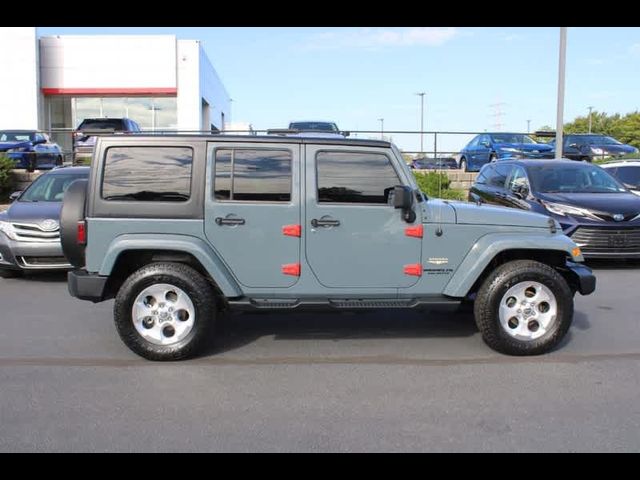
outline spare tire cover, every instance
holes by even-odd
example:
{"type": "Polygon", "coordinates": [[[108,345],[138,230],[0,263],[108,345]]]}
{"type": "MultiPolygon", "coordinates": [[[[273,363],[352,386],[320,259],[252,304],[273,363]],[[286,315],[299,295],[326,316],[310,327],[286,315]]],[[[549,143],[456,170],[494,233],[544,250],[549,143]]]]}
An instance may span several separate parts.
{"type": "Polygon", "coordinates": [[[85,209],[88,180],[84,179],[74,181],[68,188],[64,195],[60,221],[60,232],[62,248],[64,255],[73,266],[79,268],[83,267],[85,263],[85,246],[77,244],[77,224],[85,219],[85,209]]]}

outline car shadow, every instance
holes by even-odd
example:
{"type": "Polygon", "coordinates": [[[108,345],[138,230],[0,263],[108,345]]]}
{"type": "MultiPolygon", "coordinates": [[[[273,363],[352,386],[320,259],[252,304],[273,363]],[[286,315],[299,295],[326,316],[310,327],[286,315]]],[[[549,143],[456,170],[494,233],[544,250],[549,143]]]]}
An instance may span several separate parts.
{"type": "Polygon", "coordinates": [[[241,314],[233,313],[222,315],[217,324],[215,338],[203,355],[218,354],[235,350],[253,343],[266,336],[271,336],[275,340],[310,340],[333,341],[361,339],[400,339],[450,337],[469,337],[478,332],[472,313],[454,310],[433,310],[425,311],[391,310],[344,312],[340,311],[317,313],[308,312],[292,313],[249,313],[241,314]]]}
{"type": "Polygon", "coordinates": [[[55,271],[45,272],[29,271],[25,271],[23,275],[17,278],[11,279],[11,281],[43,282],[54,282],[61,283],[67,281],[67,271],[55,271]]]}

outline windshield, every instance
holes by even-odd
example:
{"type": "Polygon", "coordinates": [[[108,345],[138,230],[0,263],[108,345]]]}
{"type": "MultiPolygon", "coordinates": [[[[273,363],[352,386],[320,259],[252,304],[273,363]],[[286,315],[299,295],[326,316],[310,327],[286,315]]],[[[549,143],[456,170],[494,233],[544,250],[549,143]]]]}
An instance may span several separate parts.
{"type": "Polygon", "coordinates": [[[124,131],[123,121],[120,119],[86,119],[79,125],[78,130],[82,130],[89,129],[87,130],[98,129],[112,129],[116,131],[124,131]]]}
{"type": "Polygon", "coordinates": [[[638,189],[640,186],[640,166],[624,166],[622,167],[618,167],[616,174],[617,179],[627,186],[634,189],[638,189]]]}
{"type": "Polygon", "coordinates": [[[518,134],[492,134],[491,137],[493,143],[507,143],[526,144],[530,144],[537,143],[533,139],[526,135],[518,134]]]}
{"type": "Polygon", "coordinates": [[[586,143],[590,145],[621,145],[622,143],[611,137],[607,136],[597,135],[599,136],[590,136],[586,137],[586,143]]]}
{"type": "Polygon", "coordinates": [[[309,131],[338,132],[337,126],[335,123],[325,122],[294,122],[290,124],[290,129],[300,130],[305,131],[309,131]]]}
{"type": "Polygon", "coordinates": [[[16,142],[33,141],[34,137],[34,132],[14,131],[0,131],[0,142],[16,142]]]}
{"type": "Polygon", "coordinates": [[[535,191],[543,193],[623,193],[627,191],[617,180],[604,170],[599,167],[582,163],[578,163],[574,165],[555,165],[533,166],[528,167],[529,176],[535,191]]]}
{"type": "Polygon", "coordinates": [[[19,202],[62,202],[64,194],[69,185],[76,180],[88,178],[88,174],[45,174],[36,179],[19,198],[19,202]]]}

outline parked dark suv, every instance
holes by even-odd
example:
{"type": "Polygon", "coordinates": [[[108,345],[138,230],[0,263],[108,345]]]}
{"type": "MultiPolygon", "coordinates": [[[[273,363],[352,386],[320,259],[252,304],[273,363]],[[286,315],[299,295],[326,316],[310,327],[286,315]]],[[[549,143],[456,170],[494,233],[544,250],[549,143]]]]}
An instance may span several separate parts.
{"type": "Polygon", "coordinates": [[[483,167],[469,193],[469,201],[511,207],[546,214],[558,221],[562,229],[581,249],[585,258],[640,258],[640,197],[632,193],[601,167],[587,163],[556,159],[552,160],[527,160],[498,162],[483,167]]]}
{"type": "Polygon", "coordinates": [[[117,133],[131,133],[140,131],[139,125],[134,121],[128,118],[87,118],[82,121],[74,133],[73,140],[74,163],[90,163],[96,142],[97,136],[101,135],[117,133]]]}
{"type": "MultiPolygon", "coordinates": [[[[570,134],[563,137],[563,157],[573,160],[587,161],[590,162],[600,159],[607,159],[620,157],[629,154],[635,154],[639,152],[638,149],[630,145],[624,144],[612,137],[599,134],[570,134]]],[[[555,139],[550,144],[555,150],[555,139]]]]}

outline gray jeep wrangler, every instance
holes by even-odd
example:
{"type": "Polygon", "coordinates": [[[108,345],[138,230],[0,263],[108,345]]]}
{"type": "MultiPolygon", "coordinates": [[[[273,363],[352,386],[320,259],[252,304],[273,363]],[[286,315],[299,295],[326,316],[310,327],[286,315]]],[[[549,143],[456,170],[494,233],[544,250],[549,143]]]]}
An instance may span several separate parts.
{"type": "Polygon", "coordinates": [[[572,323],[574,293],[589,294],[595,290],[595,276],[582,262],[580,250],[549,217],[512,209],[430,199],[420,192],[398,149],[388,142],[353,139],[203,135],[147,136],[101,136],[96,145],[90,178],[73,183],[65,195],[61,219],[61,234],[64,253],[76,269],[68,275],[69,292],[75,297],[96,302],[115,298],[114,313],[116,328],[124,343],[136,353],[150,360],[176,360],[193,356],[203,347],[218,315],[226,309],[296,310],[308,307],[334,309],[418,308],[438,304],[471,304],[484,341],[495,350],[512,355],[535,355],[556,347],[572,323]]]}

